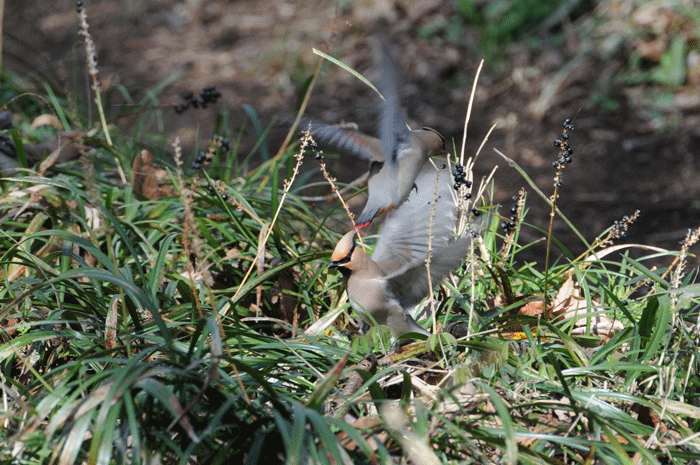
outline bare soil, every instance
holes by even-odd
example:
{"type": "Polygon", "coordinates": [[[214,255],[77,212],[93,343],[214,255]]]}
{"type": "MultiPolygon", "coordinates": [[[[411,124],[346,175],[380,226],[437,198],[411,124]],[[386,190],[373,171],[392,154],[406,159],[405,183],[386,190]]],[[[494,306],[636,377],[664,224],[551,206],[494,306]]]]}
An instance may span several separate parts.
{"type": "MultiPolygon", "coordinates": [[[[257,111],[264,127],[273,122],[269,136],[271,152],[276,151],[287,132],[283,122],[293,115],[305,82],[314,72],[318,58],[312,48],[331,54],[372,79],[369,36],[379,29],[387,31],[396,47],[405,85],[401,89],[409,118],[417,126],[434,127],[460,147],[471,88],[481,57],[478,32],[466,26],[444,28],[426,38],[420,33],[433,24],[453,24],[456,13],[452,2],[440,0],[407,1],[359,0],[354,2],[258,0],[203,1],[199,0],[85,0],[91,31],[98,48],[98,64],[104,86],[124,86],[137,99],[176,73],[180,76],[157,94],[161,104],[177,105],[183,92],[214,84],[224,96],[211,110],[190,110],[180,115],[164,111],[163,134],[169,141],[179,136],[187,148],[204,143],[212,134],[216,110],[229,109],[233,132],[245,124],[249,134],[242,138],[239,153],[247,154],[256,142],[242,105],[249,105],[257,111]]],[[[509,209],[512,196],[526,186],[531,210],[527,222],[546,230],[549,211],[521,176],[494,152],[496,148],[517,162],[547,195],[551,194],[557,151],[551,141],[560,136],[564,119],[574,118],[575,130],[570,137],[575,159],[565,172],[559,207],[589,241],[621,217],[641,209],[641,219],[631,227],[626,241],[676,249],[689,228],[700,227],[700,103],[674,98],[664,107],[648,103],[656,89],[645,85],[623,87],[612,78],[625,67],[632,45],[623,43],[610,52],[603,37],[585,35],[590,23],[611,13],[598,7],[537,34],[540,45],[532,49],[520,42],[508,46],[480,73],[464,153],[474,156],[493,124],[498,124],[481,149],[476,167],[477,180],[496,166],[494,200],[509,209]]],[[[74,77],[84,61],[84,47],[78,36],[74,0],[28,0],[5,5],[3,64],[22,76],[48,80],[68,92],[75,88],[74,77]]],[[[353,120],[367,133],[376,133],[376,97],[359,80],[334,65],[326,65],[312,93],[306,114],[328,123],[353,120]]],[[[333,166],[340,180],[351,181],[366,166],[357,160],[345,160],[333,166]]],[[[576,253],[584,248],[562,221],[556,221],[554,235],[576,253]]],[[[540,231],[525,227],[521,243],[543,237],[540,231]]],[[[691,96],[700,89],[688,85],[679,94],[691,96]]],[[[529,256],[536,260],[544,247],[533,247],[529,256]]],[[[314,169],[312,158],[304,162],[314,169]]]]}

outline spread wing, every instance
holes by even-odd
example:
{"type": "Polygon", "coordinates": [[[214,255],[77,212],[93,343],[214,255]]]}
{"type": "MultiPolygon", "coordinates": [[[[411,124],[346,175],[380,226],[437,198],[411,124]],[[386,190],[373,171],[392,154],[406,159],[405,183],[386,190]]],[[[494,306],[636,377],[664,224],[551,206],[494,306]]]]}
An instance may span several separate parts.
{"type": "MultiPolygon", "coordinates": [[[[388,276],[387,281],[394,294],[404,308],[413,307],[428,295],[430,288],[425,260],[417,260],[388,276]]],[[[448,244],[433,249],[431,253],[430,272],[430,278],[433,288],[448,274],[459,266],[469,250],[472,239],[471,234],[457,239],[448,244]]]]}
{"type": "Polygon", "coordinates": [[[400,104],[396,66],[390,54],[387,40],[379,37],[378,44],[380,55],[380,78],[378,88],[384,99],[381,103],[380,114],[380,136],[383,154],[386,162],[391,165],[395,163],[399,146],[410,142],[411,134],[400,104]]]}
{"type": "Polygon", "coordinates": [[[358,156],[373,162],[383,162],[384,158],[382,154],[381,144],[378,138],[369,136],[357,131],[356,126],[347,124],[339,125],[328,125],[313,121],[306,120],[300,124],[299,128],[303,131],[310,127],[310,133],[314,139],[322,148],[334,151],[342,155],[350,154],[356,156],[358,156]]]}
{"type": "Polygon", "coordinates": [[[469,250],[473,237],[470,232],[460,237],[455,236],[458,219],[458,210],[453,194],[453,184],[452,177],[442,158],[436,158],[425,162],[416,180],[416,188],[399,208],[388,214],[380,232],[380,236],[372,258],[387,275],[388,285],[404,307],[417,305],[428,293],[431,280],[434,287],[444,277],[459,266],[469,250]],[[426,263],[431,235],[432,235],[430,273],[429,281],[426,263]]]}
{"type": "Polygon", "coordinates": [[[452,196],[452,184],[451,174],[447,168],[442,168],[444,159],[436,158],[434,164],[429,159],[425,162],[415,181],[415,186],[408,198],[399,208],[388,213],[380,231],[380,235],[372,258],[388,275],[419,261],[424,262],[427,256],[429,239],[432,231],[433,240],[431,244],[433,248],[446,244],[453,238],[457,222],[457,207],[452,196]],[[435,209],[431,208],[435,201],[435,209]]]}

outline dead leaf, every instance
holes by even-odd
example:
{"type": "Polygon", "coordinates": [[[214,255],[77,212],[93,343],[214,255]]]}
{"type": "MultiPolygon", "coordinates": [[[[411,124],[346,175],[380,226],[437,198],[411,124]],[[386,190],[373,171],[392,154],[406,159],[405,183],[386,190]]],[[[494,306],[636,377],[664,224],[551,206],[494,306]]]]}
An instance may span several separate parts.
{"type": "Polygon", "coordinates": [[[635,44],[637,53],[642,57],[652,62],[659,63],[663,54],[665,53],[668,48],[668,40],[664,37],[657,37],[652,40],[646,40],[638,39],[635,44]]]}
{"type": "Polygon", "coordinates": [[[132,167],[132,184],[134,191],[139,193],[149,200],[153,200],[160,197],[158,186],[158,180],[156,174],[156,170],[153,164],[153,156],[149,151],[144,149],[140,153],[134,160],[132,167]]]}
{"type": "Polygon", "coordinates": [[[112,301],[109,312],[108,312],[105,324],[105,347],[110,350],[116,348],[117,344],[117,333],[118,315],[118,311],[120,299],[116,298],[112,301]]]}
{"type": "MultiPolygon", "coordinates": [[[[383,425],[383,420],[376,416],[368,416],[359,418],[352,423],[352,427],[362,430],[377,430],[383,425]]],[[[378,431],[373,434],[371,433],[363,433],[364,438],[366,439],[369,446],[373,451],[376,451],[378,447],[376,440],[377,438],[381,443],[385,443],[388,438],[388,433],[385,431],[378,431]]],[[[336,436],[343,447],[350,451],[358,450],[358,444],[344,432],[340,431],[336,436]]],[[[377,457],[373,454],[370,458],[371,463],[380,463],[377,457]]]]}
{"type": "Polygon", "coordinates": [[[33,120],[30,126],[30,132],[34,131],[38,127],[48,125],[52,126],[58,129],[62,129],[62,126],[57,116],[53,114],[42,114],[33,120]]]}
{"type": "Polygon", "coordinates": [[[554,301],[553,312],[556,315],[562,315],[566,319],[575,319],[572,335],[587,335],[590,322],[590,334],[609,338],[624,329],[624,325],[619,321],[613,321],[603,314],[604,310],[601,306],[595,306],[598,302],[592,298],[590,308],[585,297],[581,296],[580,290],[574,283],[573,276],[570,276],[560,289],[554,301]],[[601,314],[589,316],[588,315],[599,311],[601,314]],[[588,314],[587,316],[578,318],[578,315],[588,314]]]}
{"type": "Polygon", "coordinates": [[[518,311],[518,315],[534,316],[532,317],[537,316],[543,313],[544,307],[544,302],[540,300],[538,301],[531,301],[522,306],[518,311]]]}

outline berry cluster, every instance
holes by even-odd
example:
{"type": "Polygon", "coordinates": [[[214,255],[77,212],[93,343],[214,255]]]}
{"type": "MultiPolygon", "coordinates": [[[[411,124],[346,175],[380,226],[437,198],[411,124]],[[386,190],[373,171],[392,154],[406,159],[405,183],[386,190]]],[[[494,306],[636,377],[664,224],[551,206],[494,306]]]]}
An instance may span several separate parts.
{"type": "Polygon", "coordinates": [[[184,103],[174,106],[176,113],[181,113],[188,109],[190,105],[194,108],[206,108],[209,103],[216,103],[221,96],[221,92],[217,91],[215,85],[208,85],[203,87],[199,95],[201,99],[197,99],[193,92],[189,91],[182,95],[184,103]]]}
{"type": "MultiPolygon", "coordinates": [[[[454,189],[459,190],[463,184],[468,190],[472,186],[472,182],[466,179],[466,173],[463,166],[461,164],[457,163],[452,171],[454,182],[454,189]]],[[[470,199],[472,196],[470,192],[465,193],[465,199],[470,199]]]]}
{"type": "Polygon", "coordinates": [[[314,152],[314,156],[316,160],[320,160],[322,158],[323,152],[323,151],[318,148],[318,144],[313,139],[309,147],[314,152]]]}
{"type": "Polygon", "coordinates": [[[218,185],[219,181],[217,181],[217,185],[215,188],[215,186],[211,184],[207,184],[207,191],[211,197],[216,197],[217,190],[219,191],[221,196],[222,200],[226,201],[229,199],[229,195],[222,189],[218,189],[218,185]]]}
{"type": "Polygon", "coordinates": [[[617,237],[622,238],[626,237],[627,233],[626,231],[628,227],[629,220],[629,216],[625,215],[621,220],[615,220],[613,226],[614,235],[617,237]]]}
{"type": "Polygon", "coordinates": [[[555,139],[553,142],[555,147],[561,148],[560,157],[557,161],[553,162],[553,167],[557,168],[565,163],[571,163],[572,161],[573,150],[570,146],[568,142],[569,136],[568,132],[574,130],[574,127],[572,123],[571,119],[567,118],[563,125],[563,131],[560,139],[555,139]]]}
{"type": "Polygon", "coordinates": [[[206,163],[210,162],[213,158],[219,146],[223,152],[228,152],[230,149],[230,140],[214,133],[210,141],[210,146],[208,151],[200,151],[198,155],[191,164],[192,169],[198,170],[206,163]]]}
{"type": "Polygon", "coordinates": [[[636,210],[633,215],[629,216],[627,215],[623,216],[622,220],[615,220],[611,233],[613,238],[622,238],[626,237],[629,226],[633,223],[638,219],[640,215],[640,211],[636,210]]]}
{"type": "Polygon", "coordinates": [[[613,226],[605,237],[596,241],[595,246],[607,246],[612,245],[614,240],[624,238],[627,236],[627,231],[630,225],[634,223],[640,217],[640,211],[636,210],[631,216],[626,215],[620,220],[615,220],[613,226]]]}
{"type": "Polygon", "coordinates": [[[519,211],[519,197],[515,194],[511,199],[513,203],[510,210],[511,214],[509,221],[505,221],[501,222],[500,226],[506,234],[512,233],[516,226],[517,220],[517,215],[519,211]]]}

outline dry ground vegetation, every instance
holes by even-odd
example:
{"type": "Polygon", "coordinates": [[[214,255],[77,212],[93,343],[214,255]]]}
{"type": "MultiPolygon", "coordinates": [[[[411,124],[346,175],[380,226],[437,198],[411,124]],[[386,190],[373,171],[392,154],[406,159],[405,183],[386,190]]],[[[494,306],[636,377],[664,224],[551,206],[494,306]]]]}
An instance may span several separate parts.
{"type": "MultiPolygon", "coordinates": [[[[588,242],[564,213],[571,179],[598,180],[595,164],[581,155],[594,141],[595,118],[556,119],[540,142],[550,147],[516,160],[515,130],[496,156],[520,177],[506,189],[502,168],[487,183],[475,169],[486,158],[467,146],[460,161],[474,183],[462,212],[493,213],[464,264],[430,297],[436,313],[423,323],[435,334],[395,351],[380,328],[360,337],[347,335],[353,324],[340,281],[322,265],[350,221],[334,199],[329,208],[311,208],[304,186],[312,180],[299,169],[311,163],[339,177],[338,164],[303,137],[298,146],[276,151],[266,137],[264,117],[252,106],[245,109],[258,151],[269,150],[267,159],[256,164],[243,144],[245,134],[219,101],[215,89],[192,85],[199,106],[182,112],[211,125],[190,123],[203,134],[200,148],[183,151],[184,131],[170,125],[180,97],[160,103],[158,97],[167,83],[138,100],[123,86],[109,87],[93,48],[121,47],[121,43],[102,44],[87,14],[108,2],[70,11],[79,28],[77,54],[87,63],[88,83],[80,94],[4,71],[2,85],[3,107],[12,112],[12,126],[2,134],[14,149],[22,169],[0,180],[0,320],[1,458],[18,463],[392,463],[692,463],[700,460],[697,359],[699,334],[697,271],[687,264],[700,232],[690,229],[675,252],[621,242],[638,220],[633,208],[588,242]],[[37,162],[28,159],[31,147],[57,135],[59,147],[37,162]],[[532,175],[528,169],[533,156],[547,167],[546,175],[532,175]],[[544,248],[537,261],[519,258],[537,243],[544,248]],[[536,199],[545,205],[544,214],[529,216],[536,199]],[[189,169],[201,150],[204,169],[189,169]],[[77,159],[64,160],[62,148],[70,146],[77,159]],[[577,239],[562,239],[559,232],[566,227],[577,239]],[[131,104],[115,111],[118,97],[131,104]],[[131,125],[117,123],[122,111],[131,125]],[[158,157],[167,149],[174,162],[158,157]],[[510,193],[494,205],[499,191],[510,193]],[[637,249],[636,258],[619,251],[637,249]],[[646,266],[652,258],[664,266],[646,266]]],[[[696,42],[684,26],[694,18],[667,8],[647,12],[653,26],[637,43],[618,22],[653,7],[647,4],[611,3],[596,15],[610,15],[602,24],[564,21],[563,40],[590,29],[592,37],[614,37],[638,47],[658,39],[657,56],[640,53],[638,88],[662,101],[638,102],[634,113],[655,109],[645,124],[668,124],[671,117],[693,118],[693,104],[666,112],[656,107],[666,98],[679,99],[697,83],[691,58],[696,42]],[[682,78],[678,74],[678,56],[686,59],[682,78]]],[[[511,74],[493,98],[538,87],[547,122],[559,116],[575,89],[587,89],[573,71],[596,65],[600,42],[592,41],[575,66],[558,65],[511,74]]],[[[439,15],[432,8],[417,12],[403,3],[385,2],[399,29],[439,15]]],[[[430,40],[449,46],[449,20],[428,31],[416,48],[430,57],[430,40]]],[[[311,94],[325,86],[352,97],[343,69],[338,80],[310,86],[311,94]]],[[[524,105],[511,122],[523,129],[524,105]]],[[[338,10],[329,16],[335,20],[351,13],[338,10]]],[[[479,85],[474,101],[486,100],[479,85]]],[[[468,130],[481,124],[473,115],[468,130]]]]}

